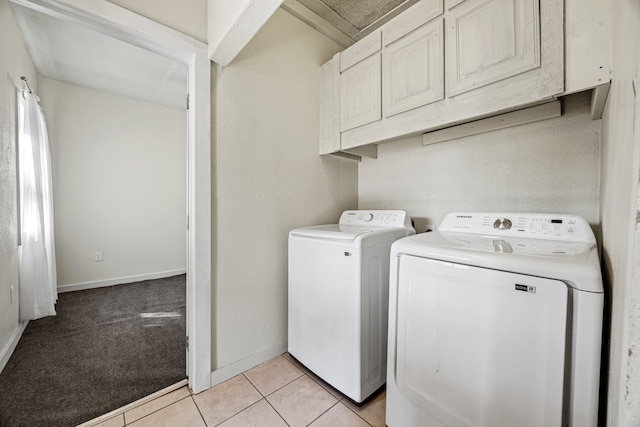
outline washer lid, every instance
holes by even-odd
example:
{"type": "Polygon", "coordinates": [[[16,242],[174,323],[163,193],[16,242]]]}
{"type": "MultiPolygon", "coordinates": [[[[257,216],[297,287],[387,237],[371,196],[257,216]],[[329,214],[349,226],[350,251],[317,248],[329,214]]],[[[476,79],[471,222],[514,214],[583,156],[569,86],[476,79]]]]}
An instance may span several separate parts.
{"type": "Polygon", "coordinates": [[[301,228],[295,229],[290,232],[291,236],[331,240],[351,241],[355,240],[358,236],[384,229],[384,227],[360,226],[333,224],[328,225],[324,225],[301,228]]]}
{"type": "Polygon", "coordinates": [[[577,289],[592,292],[603,293],[603,288],[596,243],[592,243],[516,237],[501,235],[485,235],[454,232],[440,232],[436,231],[407,237],[396,241],[391,247],[391,256],[409,255],[452,263],[486,268],[560,280],[577,289]]]}

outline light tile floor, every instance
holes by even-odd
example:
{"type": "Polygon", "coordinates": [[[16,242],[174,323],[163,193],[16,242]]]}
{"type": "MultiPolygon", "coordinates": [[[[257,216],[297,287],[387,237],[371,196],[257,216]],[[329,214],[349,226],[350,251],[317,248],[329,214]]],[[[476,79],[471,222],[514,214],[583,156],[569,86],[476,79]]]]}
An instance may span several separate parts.
{"type": "Polygon", "coordinates": [[[152,426],[157,427],[170,426],[193,427],[244,427],[249,426],[272,427],[385,427],[385,390],[377,392],[365,405],[359,407],[305,368],[286,353],[198,394],[191,394],[187,387],[183,387],[99,423],[86,423],[104,427],[121,427],[126,426],[143,427],[152,426]]]}

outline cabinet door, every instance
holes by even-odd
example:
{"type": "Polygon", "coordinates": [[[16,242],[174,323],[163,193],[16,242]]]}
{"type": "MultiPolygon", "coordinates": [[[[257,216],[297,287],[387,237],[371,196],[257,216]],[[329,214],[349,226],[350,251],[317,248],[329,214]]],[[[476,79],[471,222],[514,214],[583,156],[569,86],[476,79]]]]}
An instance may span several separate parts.
{"type": "Polygon", "coordinates": [[[464,1],[465,0],[447,0],[446,3],[446,5],[447,9],[451,9],[464,1]]]}
{"type": "Polygon", "coordinates": [[[466,0],[447,15],[447,45],[446,50],[447,82],[447,96],[455,96],[486,85],[500,81],[540,66],[540,45],[539,0],[466,0]]]}
{"type": "Polygon", "coordinates": [[[340,77],[340,114],[341,120],[340,124],[341,131],[347,130],[373,122],[381,119],[381,66],[380,53],[376,53],[344,71],[340,77]]]}
{"type": "Polygon", "coordinates": [[[430,24],[422,27],[407,36],[388,46],[383,52],[382,64],[383,88],[383,108],[384,118],[443,99],[444,95],[443,19],[440,19],[430,24]]]}

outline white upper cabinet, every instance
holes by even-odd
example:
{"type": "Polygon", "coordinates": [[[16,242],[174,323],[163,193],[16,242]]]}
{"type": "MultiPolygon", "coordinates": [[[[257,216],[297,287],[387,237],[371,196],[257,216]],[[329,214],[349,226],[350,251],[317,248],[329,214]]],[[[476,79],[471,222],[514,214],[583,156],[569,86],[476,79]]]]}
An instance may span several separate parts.
{"type": "Polygon", "coordinates": [[[340,130],[344,131],[376,121],[381,119],[381,60],[380,56],[381,44],[381,32],[379,31],[371,34],[343,52],[340,57],[340,130]]]}
{"type": "Polygon", "coordinates": [[[340,74],[340,107],[341,117],[340,124],[341,131],[347,130],[373,122],[381,119],[381,89],[380,85],[381,75],[381,62],[379,53],[376,53],[354,65],[340,74]]]}
{"type": "Polygon", "coordinates": [[[365,147],[407,136],[423,133],[525,108],[576,91],[606,87],[610,78],[610,42],[609,0],[420,0],[413,6],[335,57],[321,69],[321,153],[352,153],[365,147]]]}
{"type": "Polygon", "coordinates": [[[386,47],[382,54],[383,115],[387,117],[443,99],[444,95],[444,60],[443,20],[441,19],[424,26],[386,47]]]}
{"type": "Polygon", "coordinates": [[[398,16],[388,23],[382,28],[383,40],[383,44],[386,46],[402,37],[406,36],[414,30],[431,21],[443,13],[443,5],[442,0],[420,0],[416,5],[412,6],[411,13],[406,12],[398,16]]]}
{"type": "Polygon", "coordinates": [[[466,0],[463,4],[451,11],[446,17],[447,31],[446,65],[447,73],[447,96],[451,97],[493,83],[510,78],[515,75],[540,67],[540,39],[539,6],[538,0],[466,0]]]}

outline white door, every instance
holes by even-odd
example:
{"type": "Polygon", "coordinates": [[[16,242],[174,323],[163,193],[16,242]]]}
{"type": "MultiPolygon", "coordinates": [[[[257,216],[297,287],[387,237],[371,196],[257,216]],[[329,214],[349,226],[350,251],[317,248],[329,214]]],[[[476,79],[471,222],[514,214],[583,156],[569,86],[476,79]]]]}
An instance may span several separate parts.
{"type": "Polygon", "coordinates": [[[394,369],[397,387],[408,400],[447,426],[519,426],[560,426],[562,415],[568,289],[565,284],[559,281],[425,259],[411,256],[401,256],[399,265],[395,359],[389,361],[388,369],[394,369]]]}

